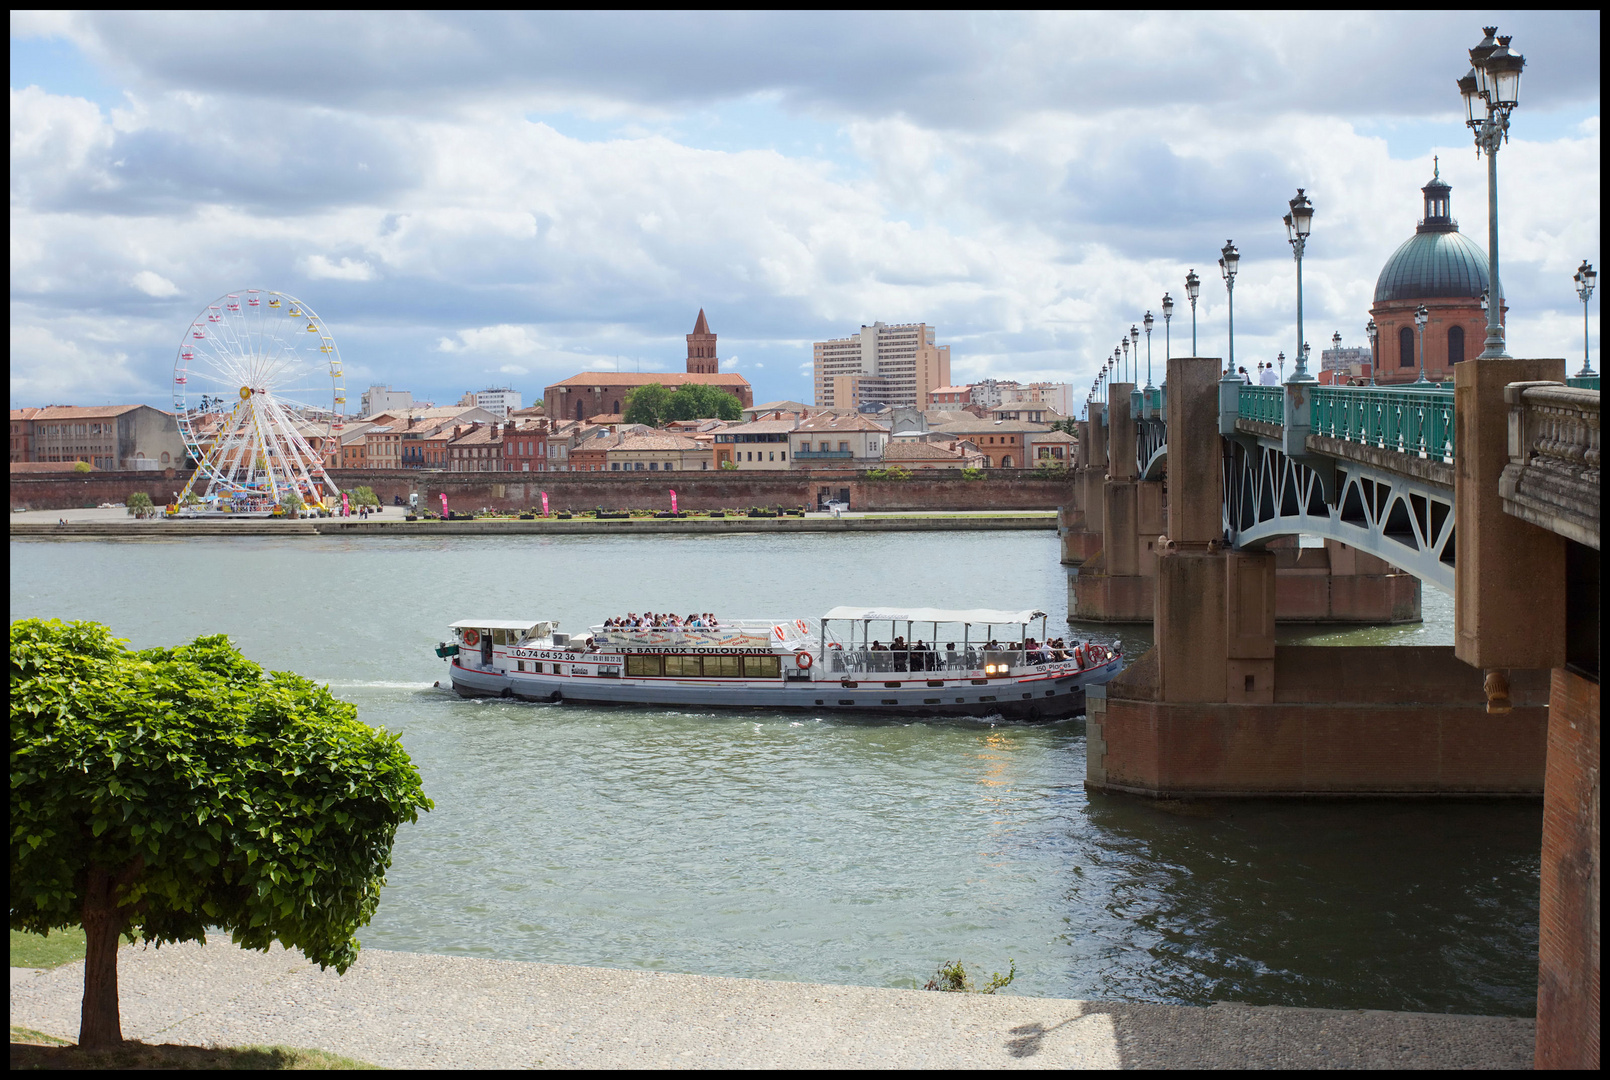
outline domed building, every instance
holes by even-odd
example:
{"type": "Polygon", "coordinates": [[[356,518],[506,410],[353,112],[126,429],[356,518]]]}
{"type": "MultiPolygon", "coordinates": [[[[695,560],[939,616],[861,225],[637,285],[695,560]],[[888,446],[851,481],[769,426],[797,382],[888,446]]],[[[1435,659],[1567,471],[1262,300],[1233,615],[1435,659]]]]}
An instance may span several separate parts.
{"type": "MultiPolygon", "coordinates": [[[[1378,384],[1413,382],[1419,377],[1419,336],[1413,317],[1422,304],[1428,309],[1429,320],[1424,331],[1425,373],[1431,382],[1452,379],[1452,365],[1481,355],[1486,338],[1486,315],[1480,299],[1488,287],[1488,253],[1461,232],[1451,214],[1450,186],[1437,175],[1423,188],[1424,214],[1414,234],[1389,257],[1378,278],[1371,314],[1378,328],[1378,384]]],[[[1501,303],[1500,324],[1508,307],[1501,303]]]]}

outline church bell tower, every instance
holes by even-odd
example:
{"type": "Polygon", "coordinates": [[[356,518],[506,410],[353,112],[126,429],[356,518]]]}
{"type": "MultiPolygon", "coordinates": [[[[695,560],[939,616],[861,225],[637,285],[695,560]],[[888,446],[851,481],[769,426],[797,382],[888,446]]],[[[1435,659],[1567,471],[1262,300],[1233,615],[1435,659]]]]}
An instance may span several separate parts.
{"type": "Polygon", "coordinates": [[[717,335],[710,330],[703,310],[701,309],[692,333],[686,335],[688,347],[686,369],[688,374],[717,374],[719,370],[719,362],[716,349],[717,335]]]}

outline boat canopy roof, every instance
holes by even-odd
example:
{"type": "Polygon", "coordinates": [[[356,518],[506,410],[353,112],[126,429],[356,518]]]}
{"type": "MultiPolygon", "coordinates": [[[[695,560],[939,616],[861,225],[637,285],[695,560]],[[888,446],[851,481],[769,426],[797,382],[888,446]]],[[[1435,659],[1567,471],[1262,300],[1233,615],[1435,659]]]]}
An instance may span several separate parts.
{"type": "Polygon", "coordinates": [[[1046,613],[1036,610],[959,609],[878,607],[872,608],[842,606],[833,608],[823,616],[823,620],[922,622],[982,624],[1025,624],[1044,617],[1046,613]]]}
{"type": "Polygon", "coordinates": [[[539,624],[543,620],[527,619],[518,620],[504,619],[469,619],[455,622],[449,625],[453,629],[495,629],[527,631],[539,624]]]}

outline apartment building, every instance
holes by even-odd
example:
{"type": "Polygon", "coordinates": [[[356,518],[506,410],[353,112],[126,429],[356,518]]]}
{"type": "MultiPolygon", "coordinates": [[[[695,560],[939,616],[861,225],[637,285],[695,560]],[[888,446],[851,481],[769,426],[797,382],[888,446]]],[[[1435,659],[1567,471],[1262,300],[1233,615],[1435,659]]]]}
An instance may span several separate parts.
{"type": "Polygon", "coordinates": [[[813,344],[815,404],[819,407],[854,408],[875,400],[893,406],[927,407],[931,391],[950,383],[950,346],[936,346],[934,328],[923,323],[888,325],[878,321],[852,336],[813,344]]]}

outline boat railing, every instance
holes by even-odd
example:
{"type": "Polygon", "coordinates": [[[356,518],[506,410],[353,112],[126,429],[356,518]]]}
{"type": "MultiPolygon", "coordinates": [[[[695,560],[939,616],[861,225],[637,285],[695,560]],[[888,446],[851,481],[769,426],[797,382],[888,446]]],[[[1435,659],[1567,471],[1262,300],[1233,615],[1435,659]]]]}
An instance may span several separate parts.
{"type": "Polygon", "coordinates": [[[991,674],[1014,672],[1075,659],[1074,650],[1043,648],[1028,650],[993,650],[974,647],[940,650],[875,650],[857,647],[848,649],[828,648],[827,670],[834,675],[921,673],[968,673],[984,671],[991,674]]]}
{"type": "Polygon", "coordinates": [[[809,635],[792,622],[745,620],[723,622],[716,627],[633,628],[596,626],[589,628],[595,645],[615,647],[664,648],[736,648],[771,649],[783,645],[798,647],[808,643],[809,635]]]}

